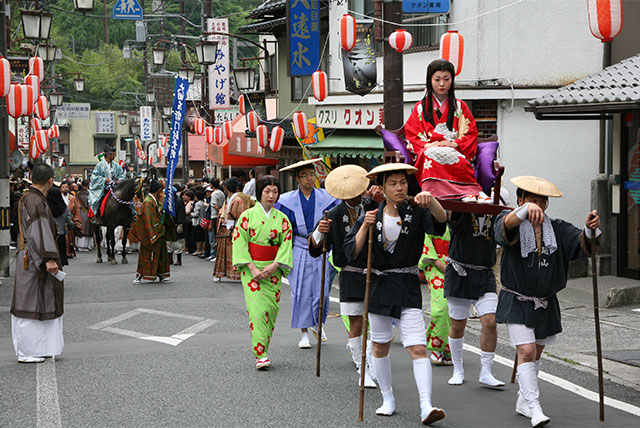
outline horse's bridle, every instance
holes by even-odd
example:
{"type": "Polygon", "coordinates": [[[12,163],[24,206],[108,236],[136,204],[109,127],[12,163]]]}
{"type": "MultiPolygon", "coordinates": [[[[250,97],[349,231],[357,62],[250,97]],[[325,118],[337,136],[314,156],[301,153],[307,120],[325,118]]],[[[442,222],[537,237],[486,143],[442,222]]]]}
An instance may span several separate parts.
{"type": "MultiPolygon", "coordinates": [[[[111,189],[111,194],[115,200],[119,203],[123,205],[132,205],[135,203],[133,199],[130,201],[124,201],[118,198],[115,194],[115,192],[113,188],[112,182],[110,182],[109,185],[110,191],[111,189]]],[[[140,177],[138,186],[137,187],[134,193],[134,196],[138,193],[143,186],[143,182],[144,178],[140,177]]]]}

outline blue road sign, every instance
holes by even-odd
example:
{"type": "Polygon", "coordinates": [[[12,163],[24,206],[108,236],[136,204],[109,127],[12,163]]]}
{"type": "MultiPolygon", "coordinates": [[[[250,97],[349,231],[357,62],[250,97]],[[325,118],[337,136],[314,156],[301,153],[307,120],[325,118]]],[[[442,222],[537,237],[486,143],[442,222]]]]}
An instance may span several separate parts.
{"type": "Polygon", "coordinates": [[[440,14],[444,14],[450,12],[450,0],[403,0],[403,5],[402,9],[403,13],[419,13],[440,14]]]}
{"type": "Polygon", "coordinates": [[[137,0],[117,0],[117,1],[113,8],[113,19],[134,20],[139,20],[143,19],[143,12],[142,8],[137,0]]]}

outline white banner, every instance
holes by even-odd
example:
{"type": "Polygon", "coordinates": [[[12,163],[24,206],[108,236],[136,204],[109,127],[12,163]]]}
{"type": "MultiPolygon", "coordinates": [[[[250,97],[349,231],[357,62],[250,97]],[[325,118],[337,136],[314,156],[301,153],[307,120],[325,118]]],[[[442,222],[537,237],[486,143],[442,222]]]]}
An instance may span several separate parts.
{"type": "Polygon", "coordinates": [[[56,107],[56,119],[91,119],[91,107],[89,103],[64,103],[60,106],[56,107]]]}
{"type": "MultiPolygon", "coordinates": [[[[211,34],[207,36],[208,40],[217,41],[218,43],[216,62],[208,67],[209,97],[209,108],[215,110],[220,109],[227,109],[230,107],[229,56],[229,37],[216,34],[211,34]]],[[[218,19],[213,19],[209,18],[207,21],[207,32],[213,32],[228,33],[228,18],[218,19]]]]}
{"type": "Polygon", "coordinates": [[[152,117],[152,106],[140,106],[140,137],[142,141],[148,142],[153,140],[152,117]]]}
{"type": "Polygon", "coordinates": [[[115,134],[115,114],[111,112],[95,112],[95,134],[115,134]]]}
{"type": "Polygon", "coordinates": [[[234,119],[239,113],[239,106],[234,106],[228,110],[219,110],[214,113],[214,124],[219,125],[226,121],[230,121],[234,119]]]}

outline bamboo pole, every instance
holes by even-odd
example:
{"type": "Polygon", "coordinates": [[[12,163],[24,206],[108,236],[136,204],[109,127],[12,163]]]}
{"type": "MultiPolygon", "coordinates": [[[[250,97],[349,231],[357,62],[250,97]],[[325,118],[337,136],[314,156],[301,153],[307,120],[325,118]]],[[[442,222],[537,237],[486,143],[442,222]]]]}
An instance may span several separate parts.
{"type": "MultiPolygon", "coordinates": [[[[322,338],[322,329],[324,309],[325,288],[326,268],[327,240],[323,239],[322,261],[321,286],[319,307],[318,326],[317,335],[318,333],[317,342],[316,367],[316,377],[320,377],[321,348],[322,338]]],[[[324,221],[328,220],[328,211],[325,211],[323,218],[324,221]]]]}
{"type": "Polygon", "coordinates": [[[372,247],[373,249],[373,227],[370,227],[368,233],[368,243],[367,262],[366,281],[364,303],[363,323],[362,344],[360,379],[360,390],[359,413],[359,421],[363,421],[365,384],[364,380],[366,368],[367,338],[368,314],[371,277],[372,247]]]}
{"type": "Polygon", "coordinates": [[[594,310],[596,345],[597,354],[598,376],[599,398],[599,417],[600,421],[604,422],[604,397],[603,374],[603,369],[601,341],[599,310],[597,272],[596,245],[595,230],[592,228],[590,241],[591,247],[591,256],[592,270],[593,288],[594,310]]]}

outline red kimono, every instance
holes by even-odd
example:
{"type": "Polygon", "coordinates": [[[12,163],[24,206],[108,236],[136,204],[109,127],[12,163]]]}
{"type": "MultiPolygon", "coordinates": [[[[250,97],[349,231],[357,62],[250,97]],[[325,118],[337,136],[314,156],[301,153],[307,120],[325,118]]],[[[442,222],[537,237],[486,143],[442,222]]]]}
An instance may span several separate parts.
{"type": "MultiPolygon", "coordinates": [[[[446,123],[450,106],[448,102],[442,106],[443,110],[439,119],[434,112],[433,117],[435,126],[423,119],[421,100],[414,107],[411,114],[404,127],[405,135],[408,142],[408,148],[417,155],[416,166],[419,170],[416,175],[421,185],[422,189],[430,192],[436,197],[454,199],[470,194],[477,194],[481,191],[481,187],[477,182],[472,163],[476,157],[478,133],[475,120],[468,107],[464,101],[457,100],[456,110],[454,114],[453,130],[449,130],[446,123]],[[448,141],[458,144],[457,148],[441,146],[427,146],[434,143],[448,141]]],[[[433,105],[434,109],[439,105],[434,98],[433,105]]]]}

